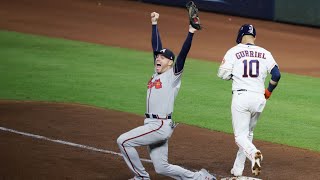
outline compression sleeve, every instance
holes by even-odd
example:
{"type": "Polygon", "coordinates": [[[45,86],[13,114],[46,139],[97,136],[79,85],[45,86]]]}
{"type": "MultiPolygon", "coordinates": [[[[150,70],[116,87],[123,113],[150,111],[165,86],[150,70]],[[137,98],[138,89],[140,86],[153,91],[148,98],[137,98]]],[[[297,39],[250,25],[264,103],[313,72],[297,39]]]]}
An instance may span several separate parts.
{"type": "Polygon", "coordinates": [[[176,74],[180,74],[183,70],[186,58],[191,47],[193,36],[194,35],[193,33],[189,32],[187,37],[178,56],[176,62],[174,66],[174,73],[176,74]]]}
{"type": "MultiPolygon", "coordinates": [[[[273,66],[275,67],[271,70],[270,74],[272,75],[271,80],[278,83],[281,77],[281,74],[279,69],[278,66],[273,66]]],[[[275,88],[276,88],[277,84],[273,84],[269,82],[268,89],[268,91],[272,92],[275,88]]]]}
{"type": "Polygon", "coordinates": [[[280,80],[281,76],[280,70],[279,70],[278,66],[273,66],[275,67],[271,70],[270,74],[272,75],[271,79],[276,82],[278,82],[280,80]]]}
{"type": "Polygon", "coordinates": [[[158,51],[162,49],[162,43],[160,37],[160,36],[157,25],[152,25],[152,36],[151,40],[153,52],[154,60],[155,62],[156,57],[154,53],[156,51],[158,51]]]}

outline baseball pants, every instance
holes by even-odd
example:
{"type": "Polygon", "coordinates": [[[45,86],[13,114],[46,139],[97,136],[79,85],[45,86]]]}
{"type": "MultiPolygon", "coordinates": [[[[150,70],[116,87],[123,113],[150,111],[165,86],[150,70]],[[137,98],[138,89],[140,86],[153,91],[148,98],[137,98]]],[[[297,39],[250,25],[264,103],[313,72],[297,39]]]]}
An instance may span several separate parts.
{"type": "Polygon", "coordinates": [[[236,159],[234,163],[234,168],[240,171],[243,171],[245,161],[247,156],[251,161],[254,161],[254,157],[257,149],[252,142],[253,138],[253,132],[259,117],[263,110],[266,104],[266,100],[263,94],[247,91],[242,91],[240,92],[235,92],[233,93],[231,109],[232,113],[232,122],[235,138],[236,143],[239,147],[239,151],[238,151],[236,159]]]}
{"type": "Polygon", "coordinates": [[[171,177],[175,179],[197,179],[201,176],[199,172],[193,172],[176,165],[169,164],[168,159],[168,140],[171,136],[173,132],[174,128],[172,124],[173,123],[171,119],[163,120],[159,119],[155,119],[145,118],[144,125],[131,130],[121,135],[117,140],[118,145],[125,161],[130,169],[134,174],[136,179],[150,179],[149,175],[146,171],[141,162],[138,154],[135,148],[137,146],[148,146],[149,153],[154,166],[156,173],[171,177]]]}

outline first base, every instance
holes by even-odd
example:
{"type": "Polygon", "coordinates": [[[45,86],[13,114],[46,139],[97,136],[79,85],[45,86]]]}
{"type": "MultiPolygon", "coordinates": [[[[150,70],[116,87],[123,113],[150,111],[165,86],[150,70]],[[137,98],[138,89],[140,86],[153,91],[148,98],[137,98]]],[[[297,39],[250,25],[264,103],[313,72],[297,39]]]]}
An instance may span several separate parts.
{"type": "Polygon", "coordinates": [[[263,180],[261,179],[251,177],[241,176],[239,177],[227,177],[220,179],[223,180],[263,180]]]}

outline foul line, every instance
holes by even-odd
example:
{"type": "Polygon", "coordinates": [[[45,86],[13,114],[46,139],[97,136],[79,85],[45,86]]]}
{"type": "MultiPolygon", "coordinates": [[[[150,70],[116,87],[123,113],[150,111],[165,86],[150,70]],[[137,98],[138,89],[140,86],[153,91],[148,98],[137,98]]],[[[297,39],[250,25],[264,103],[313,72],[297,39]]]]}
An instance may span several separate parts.
{"type": "MultiPolygon", "coordinates": [[[[97,152],[99,152],[109,154],[117,155],[122,157],[123,155],[120,153],[115,152],[107,150],[97,148],[80,144],[70,142],[57,139],[53,139],[43,136],[29,133],[18,131],[16,130],[3,127],[0,126],[0,130],[17,134],[37,139],[46,140],[48,141],[57,143],[67,145],[74,147],[90,150],[97,152]]],[[[140,158],[140,160],[146,162],[151,163],[153,162],[149,159],[140,158]]],[[[244,177],[248,180],[262,180],[260,179],[248,177],[244,177]]],[[[224,178],[220,179],[223,180],[229,180],[229,178],[224,178]]],[[[235,177],[231,177],[230,179],[232,179],[235,177]]]]}
{"type": "MultiPolygon", "coordinates": [[[[52,139],[44,136],[28,133],[23,132],[7,128],[3,127],[0,127],[0,130],[17,134],[33,138],[38,139],[46,140],[49,141],[62,144],[67,145],[84,149],[91,150],[96,152],[100,152],[108,154],[118,155],[119,156],[124,156],[120,153],[119,153],[102,149],[97,148],[85,145],[74,143],[57,139],[52,139]]],[[[153,162],[149,159],[147,159],[142,158],[139,160],[146,162],[151,163],[153,162]]]]}

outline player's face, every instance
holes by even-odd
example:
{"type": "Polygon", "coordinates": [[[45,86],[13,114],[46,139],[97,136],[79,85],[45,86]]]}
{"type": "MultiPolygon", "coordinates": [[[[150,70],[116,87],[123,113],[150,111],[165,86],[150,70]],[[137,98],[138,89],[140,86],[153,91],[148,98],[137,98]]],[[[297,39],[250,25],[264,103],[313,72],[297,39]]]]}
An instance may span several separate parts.
{"type": "Polygon", "coordinates": [[[171,67],[173,63],[173,61],[165,57],[161,54],[158,54],[156,58],[155,66],[156,70],[157,73],[160,74],[164,72],[170,68],[171,68],[171,67]]]}

